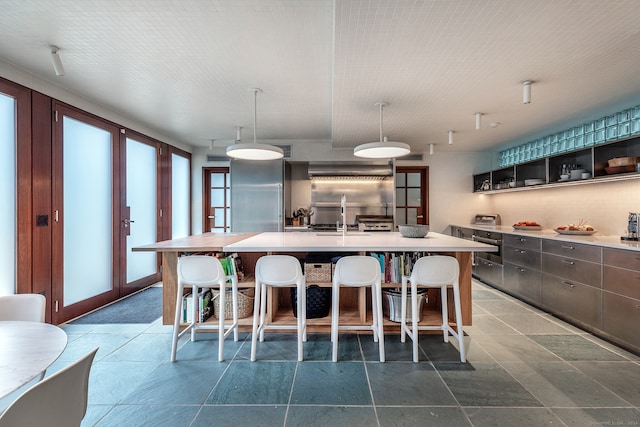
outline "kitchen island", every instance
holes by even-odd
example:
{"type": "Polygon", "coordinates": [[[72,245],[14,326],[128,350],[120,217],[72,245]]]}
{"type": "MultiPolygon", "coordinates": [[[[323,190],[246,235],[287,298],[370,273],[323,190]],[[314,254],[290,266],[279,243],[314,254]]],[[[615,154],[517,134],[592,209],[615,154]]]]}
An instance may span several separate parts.
{"type": "MultiPolygon", "coordinates": [[[[163,253],[163,324],[172,324],[175,310],[175,294],[177,287],[177,260],[180,253],[211,252],[239,253],[242,257],[246,275],[244,286],[255,286],[250,280],[255,262],[261,255],[276,253],[299,254],[303,255],[311,252],[348,253],[393,252],[411,252],[416,251],[451,255],[458,259],[460,266],[460,286],[463,311],[463,323],[467,325],[471,324],[471,252],[497,251],[495,246],[470,241],[446,235],[431,232],[424,238],[404,238],[397,232],[372,233],[348,232],[343,236],[342,232],[267,232],[263,233],[239,233],[219,234],[209,233],[156,243],[135,248],[134,251],[157,251],[163,253]]],[[[365,315],[364,303],[360,303],[360,317],[365,315]]],[[[397,284],[385,284],[386,287],[397,287],[397,284]]],[[[364,301],[364,295],[360,295],[359,300],[364,301]]]]}

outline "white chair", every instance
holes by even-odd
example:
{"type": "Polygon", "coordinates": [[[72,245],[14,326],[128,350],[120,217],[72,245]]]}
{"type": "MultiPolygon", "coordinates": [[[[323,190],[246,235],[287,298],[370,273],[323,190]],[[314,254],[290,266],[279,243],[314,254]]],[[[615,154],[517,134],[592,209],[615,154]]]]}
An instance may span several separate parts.
{"type": "Polygon", "coordinates": [[[457,339],[459,345],[460,359],[462,363],[466,361],[462,323],[459,283],[459,263],[455,257],[435,255],[420,258],[414,265],[410,277],[403,276],[402,280],[401,307],[401,342],[405,342],[406,334],[413,340],[413,361],[418,363],[419,357],[418,352],[419,330],[442,330],[444,342],[448,342],[448,335],[450,334],[457,339]],[[417,287],[426,288],[441,288],[442,325],[418,325],[418,302],[417,287]],[[453,289],[456,323],[456,331],[449,324],[447,298],[447,289],[450,285],[453,289]],[[406,318],[407,308],[407,282],[411,282],[411,327],[407,326],[406,318]]]}
{"type": "Polygon", "coordinates": [[[265,329],[280,330],[296,329],[298,344],[298,361],[303,361],[303,341],[306,341],[306,294],[305,279],[298,259],[288,255],[267,255],[258,259],[255,266],[255,292],[253,326],[252,333],[251,361],[256,361],[256,354],[257,340],[264,341],[264,333],[265,329]],[[272,324],[266,322],[266,311],[267,287],[289,287],[293,285],[297,287],[297,320],[296,325],[272,324]]]}
{"type": "Polygon", "coordinates": [[[86,413],[88,398],[88,385],[91,366],[98,348],[97,347],[79,360],[37,383],[22,394],[0,415],[0,427],[30,427],[34,426],[65,427],[80,426],[82,420],[86,413]]]}
{"type": "Polygon", "coordinates": [[[337,261],[333,275],[332,297],[331,340],[333,344],[332,355],[332,361],[337,362],[339,330],[372,330],[374,342],[378,342],[379,348],[380,362],[385,362],[384,337],[382,311],[381,272],[379,261],[371,256],[344,256],[337,261]],[[371,287],[373,324],[367,325],[339,325],[340,286],[353,287],[371,287]]]}
{"type": "Polygon", "coordinates": [[[237,276],[233,275],[227,276],[219,260],[212,256],[195,255],[179,257],[177,267],[178,281],[174,327],[171,354],[171,361],[176,361],[177,344],[180,337],[187,332],[191,330],[191,341],[195,341],[197,330],[217,330],[219,334],[218,357],[219,362],[224,360],[224,340],[233,330],[234,334],[234,341],[238,341],[238,315],[237,276]],[[198,322],[197,315],[198,297],[200,290],[207,288],[219,288],[220,293],[219,300],[220,306],[218,324],[203,324],[198,322]],[[191,321],[181,333],[180,327],[183,308],[184,290],[187,285],[191,287],[192,308],[191,321]],[[225,326],[224,312],[225,302],[225,288],[228,281],[231,281],[232,297],[233,323],[225,326]]]}
{"type": "Polygon", "coordinates": [[[16,294],[14,295],[0,296],[0,321],[22,321],[45,322],[45,316],[46,298],[40,294],[16,294]]]}

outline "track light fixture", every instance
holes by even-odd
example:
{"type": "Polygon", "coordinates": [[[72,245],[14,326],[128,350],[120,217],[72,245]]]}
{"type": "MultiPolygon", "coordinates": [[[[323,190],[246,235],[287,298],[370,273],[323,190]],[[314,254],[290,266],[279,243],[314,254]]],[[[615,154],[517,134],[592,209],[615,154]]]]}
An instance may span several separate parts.
{"type": "Polygon", "coordinates": [[[476,113],[475,114],[475,128],[476,130],[480,130],[481,126],[481,123],[482,113],[478,112],[476,113]]]}
{"type": "Polygon", "coordinates": [[[429,145],[429,155],[433,155],[434,153],[434,145],[435,144],[431,143],[429,145]]]}
{"type": "Polygon", "coordinates": [[[531,87],[532,81],[526,79],[523,83],[523,104],[529,104],[531,101],[531,87]]]}
{"type": "Polygon", "coordinates": [[[453,144],[453,136],[454,132],[453,130],[449,130],[448,133],[448,144],[451,145],[453,144]]]}
{"type": "Polygon", "coordinates": [[[65,72],[64,73],[64,68],[62,64],[61,59],[58,53],[59,49],[57,46],[51,45],[50,44],[51,54],[51,59],[54,70],[57,76],[64,76],[65,72]]]}

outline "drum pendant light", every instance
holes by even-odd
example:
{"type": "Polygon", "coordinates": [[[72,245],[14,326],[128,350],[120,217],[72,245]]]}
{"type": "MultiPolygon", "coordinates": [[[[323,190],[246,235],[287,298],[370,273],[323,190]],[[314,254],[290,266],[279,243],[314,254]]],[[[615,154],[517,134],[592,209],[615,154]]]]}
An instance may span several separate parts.
{"type": "Polygon", "coordinates": [[[258,88],[250,88],[249,90],[254,92],[254,139],[253,143],[236,143],[227,147],[226,152],[227,156],[237,159],[250,160],[273,160],[283,158],[284,154],[281,148],[266,144],[258,144],[256,136],[257,122],[257,93],[263,91],[258,88]]]}
{"type": "Polygon", "coordinates": [[[383,137],[383,107],[389,104],[385,102],[375,103],[380,109],[380,141],[362,144],[359,145],[354,148],[354,155],[358,157],[367,158],[391,158],[403,156],[410,153],[410,146],[404,143],[388,141],[387,137],[383,137]]]}

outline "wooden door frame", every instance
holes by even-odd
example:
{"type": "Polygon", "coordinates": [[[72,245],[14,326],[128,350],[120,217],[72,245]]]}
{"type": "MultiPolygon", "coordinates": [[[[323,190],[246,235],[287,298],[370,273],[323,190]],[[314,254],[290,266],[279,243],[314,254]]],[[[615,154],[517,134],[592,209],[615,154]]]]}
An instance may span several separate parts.
{"type": "Polygon", "coordinates": [[[429,166],[396,166],[396,173],[416,173],[416,172],[421,174],[421,181],[420,185],[421,189],[420,195],[422,202],[421,208],[423,217],[421,223],[418,219],[418,224],[429,224],[429,166]]]}
{"type": "MultiPolygon", "coordinates": [[[[211,199],[210,190],[211,189],[210,174],[216,172],[229,174],[231,168],[227,167],[220,166],[216,167],[202,167],[203,185],[203,193],[202,197],[203,203],[203,221],[202,228],[203,232],[209,232],[210,228],[208,223],[208,219],[211,199]]],[[[225,224],[227,223],[225,218],[225,224]]]]}

